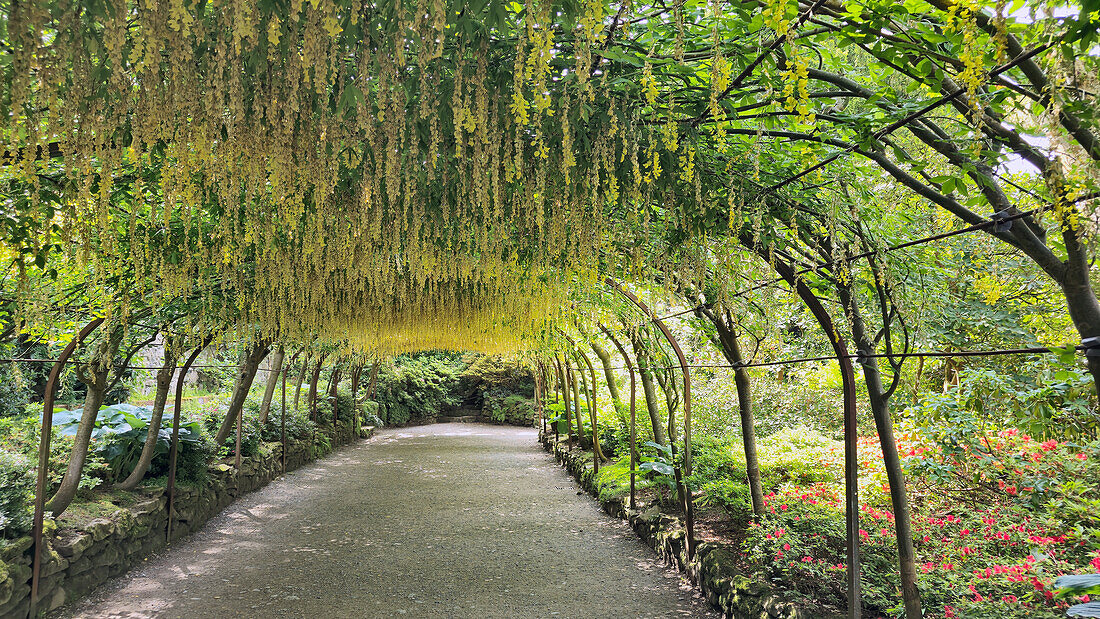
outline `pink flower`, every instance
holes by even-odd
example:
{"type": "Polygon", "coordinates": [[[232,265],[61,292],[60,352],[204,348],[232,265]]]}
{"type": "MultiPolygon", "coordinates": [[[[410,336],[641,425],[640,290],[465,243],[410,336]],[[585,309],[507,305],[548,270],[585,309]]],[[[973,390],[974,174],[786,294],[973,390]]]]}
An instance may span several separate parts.
{"type": "Polygon", "coordinates": [[[1003,602],[1010,603],[1016,603],[1018,602],[1018,598],[1016,596],[1012,595],[1006,595],[1001,598],[1003,602]]]}
{"type": "Polygon", "coordinates": [[[1087,458],[1085,454],[1083,453],[1079,453],[1075,455],[1077,459],[1083,461],[1087,458]]]}
{"type": "Polygon", "coordinates": [[[1090,563],[1090,564],[1096,571],[1100,572],[1100,554],[1098,554],[1090,563]]]}
{"type": "Polygon", "coordinates": [[[783,548],[784,551],[788,551],[792,548],[791,547],[789,543],[785,543],[782,548],[783,548]]]}
{"type": "Polygon", "coordinates": [[[1058,447],[1058,441],[1052,439],[1042,443],[1040,446],[1044,451],[1050,451],[1058,447]]]}

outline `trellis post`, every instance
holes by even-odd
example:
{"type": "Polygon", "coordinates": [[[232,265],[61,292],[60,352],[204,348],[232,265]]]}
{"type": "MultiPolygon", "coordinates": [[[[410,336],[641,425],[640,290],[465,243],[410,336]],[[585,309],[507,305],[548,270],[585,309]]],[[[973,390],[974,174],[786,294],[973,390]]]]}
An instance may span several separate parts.
{"type": "MultiPolygon", "coordinates": [[[[690,489],[687,485],[687,479],[691,474],[691,386],[690,371],[686,359],[676,339],[663,321],[655,315],[645,303],[611,277],[606,277],[605,283],[622,294],[642,311],[661,331],[672,347],[680,363],[684,385],[684,450],[683,467],[675,467],[675,471],[682,477],[677,480],[683,494],[682,501],[685,514],[686,542],[688,561],[694,557],[695,548],[693,502],[690,489]]],[[[674,442],[670,440],[670,447],[675,457],[674,442]]]]}
{"type": "Polygon", "coordinates": [[[173,414],[173,423],[169,453],[169,465],[167,485],[167,512],[166,543],[171,543],[172,521],[172,514],[174,505],[176,470],[176,464],[178,452],[178,442],[182,403],[182,394],[186,375],[190,367],[209,342],[209,338],[195,348],[182,367],[178,377],[175,396],[175,408],[173,414]]]}
{"type": "Polygon", "coordinates": [[[600,328],[619,351],[629,372],[631,385],[630,400],[630,490],[629,509],[636,509],[636,498],[635,493],[637,457],[636,440],[636,388],[634,367],[624,347],[603,324],[599,324],[600,328]]]}
{"type": "Polygon", "coordinates": [[[53,408],[56,389],[61,370],[78,345],[96,328],[103,322],[104,318],[96,318],[82,328],[63,350],[51,370],[46,387],[43,402],[43,416],[41,424],[38,468],[32,530],[33,548],[31,591],[29,605],[29,616],[35,616],[41,572],[42,541],[44,522],[45,498],[52,434],[53,408]]]}

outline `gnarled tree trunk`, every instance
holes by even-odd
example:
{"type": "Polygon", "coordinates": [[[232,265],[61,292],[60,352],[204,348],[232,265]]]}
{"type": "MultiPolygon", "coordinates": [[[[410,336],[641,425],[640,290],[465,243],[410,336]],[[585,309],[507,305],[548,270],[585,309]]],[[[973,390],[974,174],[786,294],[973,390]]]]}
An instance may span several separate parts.
{"type": "Polygon", "coordinates": [[[612,368],[610,353],[593,339],[589,339],[589,344],[593,351],[600,360],[603,370],[608,389],[614,405],[616,413],[623,425],[628,424],[616,377],[612,368]]]}
{"type": "Polygon", "coordinates": [[[283,346],[280,346],[276,351],[269,374],[264,394],[259,413],[259,423],[262,427],[267,419],[275,390],[278,385],[281,372],[284,361],[285,353],[283,346]]]}
{"type": "Polygon", "coordinates": [[[220,427],[215,437],[215,445],[221,446],[234,428],[260,364],[270,351],[270,346],[268,342],[260,340],[242,351],[238,367],[237,380],[234,387],[226,414],[220,427]]]}
{"type": "Polygon", "coordinates": [[[93,429],[108,386],[109,376],[113,358],[117,352],[123,337],[122,325],[116,324],[99,344],[93,359],[86,368],[80,370],[82,381],[88,386],[81,418],[66,472],[56,493],[46,504],[46,509],[56,517],[66,509],[73,499],[77,491],[89,448],[93,429]]]}
{"type": "Polygon", "coordinates": [[[156,379],[156,389],[150,422],[147,431],[147,436],[137,463],[127,478],[118,486],[123,490],[134,490],[143,479],[153,459],[158,441],[165,407],[175,369],[178,358],[178,353],[175,340],[169,339],[166,343],[162,367],[158,371],[156,379]]]}
{"type": "Polygon", "coordinates": [[[293,408],[296,413],[298,411],[301,391],[301,387],[305,378],[308,365],[311,359],[310,355],[308,354],[303,360],[298,375],[295,386],[295,392],[293,408]]]}
{"type": "Polygon", "coordinates": [[[745,361],[735,329],[734,321],[728,309],[722,313],[698,304],[698,300],[689,296],[688,301],[697,305],[695,312],[697,316],[704,317],[712,323],[716,332],[715,342],[727,360],[734,369],[734,380],[737,393],[740,420],[746,463],[746,476],[754,515],[759,516],[764,514],[763,492],[756,443],[754,418],[752,408],[751,383],[748,372],[743,366],[745,361]]]}
{"type": "Polygon", "coordinates": [[[640,381],[642,385],[647,410],[651,423],[654,442],[663,446],[668,446],[669,440],[663,425],[659,408],[653,376],[650,366],[650,361],[642,343],[635,334],[631,334],[630,340],[634,349],[640,381]]]}

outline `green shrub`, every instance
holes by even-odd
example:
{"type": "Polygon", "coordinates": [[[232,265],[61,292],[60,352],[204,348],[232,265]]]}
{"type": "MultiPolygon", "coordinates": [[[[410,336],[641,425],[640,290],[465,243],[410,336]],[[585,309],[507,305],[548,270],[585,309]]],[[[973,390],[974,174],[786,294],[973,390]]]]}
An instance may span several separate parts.
{"type": "Polygon", "coordinates": [[[362,421],[364,425],[371,425],[377,428],[380,428],[384,426],[383,422],[378,416],[379,406],[377,402],[368,399],[361,404],[362,414],[362,421]]]}
{"type": "MultiPolygon", "coordinates": [[[[30,396],[30,388],[19,363],[5,363],[0,365],[0,417],[8,417],[22,414],[30,396]]],[[[12,348],[9,344],[0,348],[0,353],[7,357],[11,355],[12,348]]]]}
{"type": "Polygon", "coordinates": [[[1091,400],[1094,389],[1091,374],[1076,368],[1054,368],[1034,363],[1022,365],[1020,375],[1011,375],[987,368],[966,369],[959,373],[959,384],[941,394],[928,394],[919,405],[906,410],[906,415],[917,424],[923,426],[951,424],[958,420],[976,427],[997,430],[1016,427],[1037,439],[1086,440],[1095,439],[1100,431],[1100,422],[1091,400]]]}
{"type": "MultiPolygon", "coordinates": [[[[109,484],[123,479],[131,472],[138,461],[148,435],[148,427],[153,415],[152,409],[126,404],[104,406],[99,410],[93,431],[91,449],[108,464],[104,478],[109,484]]],[[[179,459],[186,459],[199,457],[188,452],[193,450],[207,456],[209,451],[199,422],[181,422],[178,435],[179,459]]],[[[154,477],[167,471],[168,453],[171,440],[171,417],[165,416],[158,434],[153,460],[148,475],[154,477]]],[[[78,430],[82,409],[54,413],[54,425],[62,436],[74,436],[78,430]]]]}
{"type": "Polygon", "coordinates": [[[820,482],[839,482],[841,477],[839,459],[842,452],[842,444],[829,438],[817,431],[803,426],[799,426],[782,430],[758,441],[758,450],[761,473],[765,485],[773,488],[785,482],[809,483],[820,482]]]}
{"type": "Polygon", "coordinates": [[[509,393],[502,390],[494,389],[484,395],[482,410],[495,422],[513,425],[528,426],[532,425],[536,417],[536,413],[533,399],[519,394],[509,393]]]}
{"type": "Polygon", "coordinates": [[[0,538],[15,538],[30,529],[30,505],[33,495],[35,483],[35,469],[30,460],[21,454],[13,453],[0,448],[0,538]]]}
{"type": "Polygon", "coordinates": [[[378,414],[386,425],[400,425],[437,416],[443,410],[452,409],[460,405],[462,401],[459,397],[459,374],[468,364],[454,353],[431,352],[399,356],[380,370],[377,380],[375,399],[379,406],[378,414]]]}
{"type": "MultiPolygon", "coordinates": [[[[40,413],[36,412],[34,416],[0,418],[0,449],[21,455],[31,462],[37,462],[39,452],[41,420],[40,413]]],[[[55,424],[53,429],[50,447],[49,465],[47,475],[48,493],[52,494],[59,485],[65,473],[73,446],[73,436],[64,434],[55,424]]],[[[78,487],[85,490],[95,488],[108,478],[109,466],[99,453],[94,450],[90,450],[85,461],[84,472],[78,487]]]]}

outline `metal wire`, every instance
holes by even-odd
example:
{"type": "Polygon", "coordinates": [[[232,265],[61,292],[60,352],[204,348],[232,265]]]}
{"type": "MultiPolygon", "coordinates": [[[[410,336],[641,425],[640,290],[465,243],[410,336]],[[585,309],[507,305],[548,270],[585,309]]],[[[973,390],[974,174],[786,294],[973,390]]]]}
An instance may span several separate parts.
{"type": "MultiPolygon", "coordinates": [[[[773,361],[736,364],[688,364],[688,368],[740,369],[747,368],[776,366],[810,362],[833,361],[843,358],[852,359],[858,361],[881,358],[891,358],[923,357],[936,358],[967,357],[1032,354],[1058,354],[1055,350],[1045,347],[1029,347],[1024,348],[978,351],[936,351],[897,353],[854,354],[807,357],[773,361]]],[[[662,370],[681,369],[680,365],[668,366],[646,366],[651,370],[662,370]]],[[[1089,348],[1080,344],[1074,347],[1075,353],[1084,351],[1089,348]]],[[[625,366],[617,366],[610,369],[629,369],[625,366]]]]}

